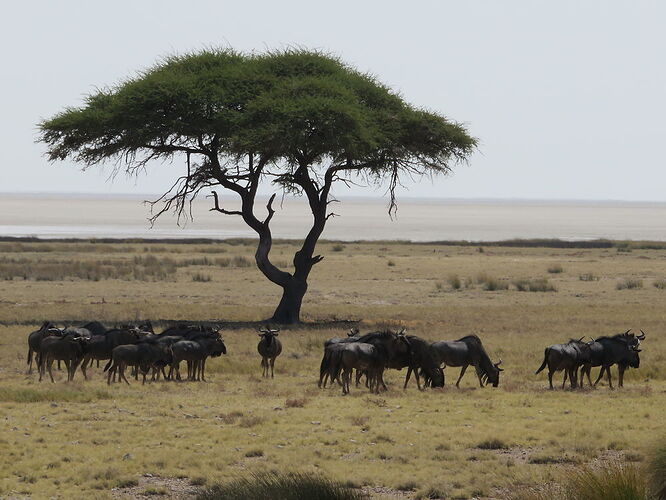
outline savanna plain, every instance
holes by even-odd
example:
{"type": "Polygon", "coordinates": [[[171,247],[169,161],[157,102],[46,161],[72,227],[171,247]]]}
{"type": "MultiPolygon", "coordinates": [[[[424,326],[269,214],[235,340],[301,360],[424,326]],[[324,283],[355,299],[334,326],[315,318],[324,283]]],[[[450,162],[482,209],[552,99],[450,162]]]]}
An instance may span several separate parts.
{"type": "MultiPolygon", "coordinates": [[[[395,242],[321,243],[318,251],[326,257],[313,271],[303,309],[304,325],[282,329],[283,354],[277,359],[275,379],[262,379],[256,331],[262,319],[269,317],[279,298],[279,290],[265,280],[253,264],[253,241],[232,240],[208,243],[136,242],[0,242],[0,498],[67,498],[188,497],[207,485],[267,471],[317,473],[358,487],[378,498],[508,498],[546,486],[576,468],[614,461],[642,466],[656,444],[666,438],[666,245],[616,244],[607,248],[561,248],[418,244],[395,242]],[[69,384],[64,371],[57,373],[55,385],[26,372],[27,334],[46,320],[73,325],[96,319],[108,325],[151,319],[158,330],[172,322],[208,321],[220,324],[228,353],[207,363],[207,382],[157,382],[107,385],[100,368],[93,369],[91,380],[84,381],[80,371],[69,384]],[[454,340],[470,333],[479,335],[493,361],[503,360],[499,388],[481,387],[471,369],[456,389],[457,368],[445,368],[446,388],[418,391],[414,381],[403,391],[404,370],[385,373],[389,390],[376,396],[360,386],[344,397],[339,387],[317,389],[318,369],[325,338],[344,335],[354,325],[364,332],[386,327],[401,328],[429,340],[454,340]],[[617,333],[630,329],[646,331],[640,369],[629,369],[623,389],[610,390],[604,381],[595,389],[549,390],[545,372],[534,376],[547,345],[617,333]]],[[[297,245],[285,240],[274,244],[272,259],[287,269],[297,245]]]]}

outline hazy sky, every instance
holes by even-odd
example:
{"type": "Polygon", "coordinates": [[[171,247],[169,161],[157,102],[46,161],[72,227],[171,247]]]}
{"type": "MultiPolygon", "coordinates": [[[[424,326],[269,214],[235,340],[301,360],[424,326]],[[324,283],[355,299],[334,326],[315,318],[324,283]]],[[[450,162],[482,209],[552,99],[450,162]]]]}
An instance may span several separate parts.
{"type": "MultiPolygon", "coordinates": [[[[67,162],[50,165],[43,158],[44,145],[34,143],[37,122],[67,107],[80,105],[83,95],[116,82],[155,62],[160,56],[217,45],[249,51],[293,45],[330,51],[363,71],[370,71],[412,103],[432,109],[467,125],[481,145],[468,167],[460,167],[453,176],[411,186],[406,196],[452,197],[617,199],[666,201],[663,143],[666,138],[665,1],[417,1],[209,1],[24,1],[5,4],[0,39],[4,52],[0,98],[0,192],[55,192],[151,193],[160,191],[181,171],[182,165],[154,165],[147,176],[105,182],[110,170],[81,173],[77,165],[67,162]]],[[[364,190],[354,194],[382,194],[383,190],[364,190]]]]}

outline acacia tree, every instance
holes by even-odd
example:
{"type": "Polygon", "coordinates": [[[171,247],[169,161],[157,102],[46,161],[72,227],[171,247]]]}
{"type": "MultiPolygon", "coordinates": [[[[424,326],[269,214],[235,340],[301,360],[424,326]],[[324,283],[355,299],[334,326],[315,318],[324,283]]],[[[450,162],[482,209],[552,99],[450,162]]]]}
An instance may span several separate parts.
{"type": "Polygon", "coordinates": [[[293,50],[260,54],[244,54],[229,50],[206,50],[198,53],[169,57],[131,79],[87,96],[82,107],[68,109],[39,124],[41,141],[48,145],[47,157],[52,161],[69,158],[83,164],[84,168],[115,160],[115,168],[135,175],[156,161],[182,159],[184,173],[154,204],[153,221],[168,210],[187,217],[188,204],[203,190],[212,190],[212,210],[228,216],[238,216],[259,235],[255,258],[259,271],[284,291],[271,320],[282,324],[298,322],[310,270],[324,258],[314,253],[316,245],[330,216],[331,190],[335,182],[363,181],[369,184],[387,184],[390,197],[389,213],[395,209],[395,189],[402,175],[416,177],[449,172],[454,164],[466,161],[477,144],[462,125],[447,120],[441,115],[412,107],[373,77],[356,71],[336,58],[318,52],[293,50]],[[257,191],[264,181],[287,193],[306,196],[314,221],[293,259],[294,272],[281,270],[270,261],[274,193],[269,199],[263,219],[256,212],[257,191]],[[238,207],[222,207],[215,187],[238,195],[238,207]]]}

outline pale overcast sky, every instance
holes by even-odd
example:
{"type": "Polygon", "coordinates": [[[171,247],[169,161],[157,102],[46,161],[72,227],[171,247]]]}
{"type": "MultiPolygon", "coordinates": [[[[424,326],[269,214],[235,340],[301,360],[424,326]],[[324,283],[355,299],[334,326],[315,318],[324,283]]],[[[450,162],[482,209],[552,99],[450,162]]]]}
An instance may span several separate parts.
{"type": "MultiPolygon", "coordinates": [[[[68,106],[79,106],[83,95],[116,82],[153,63],[162,55],[219,45],[246,51],[295,46],[328,50],[361,70],[371,72],[414,104],[432,109],[466,125],[481,143],[469,166],[458,168],[454,176],[412,186],[406,196],[482,198],[606,199],[666,201],[663,146],[666,135],[666,29],[666,1],[561,1],[353,1],[319,2],[311,0],[251,1],[155,1],[117,0],[113,2],[24,0],[4,4],[0,40],[3,50],[0,128],[0,192],[60,192],[155,193],[169,184],[182,166],[156,165],[140,179],[106,182],[109,171],[81,173],[73,163],[47,164],[43,145],[35,143],[36,123],[68,106]]],[[[354,193],[381,195],[383,191],[364,190],[354,193]]]]}

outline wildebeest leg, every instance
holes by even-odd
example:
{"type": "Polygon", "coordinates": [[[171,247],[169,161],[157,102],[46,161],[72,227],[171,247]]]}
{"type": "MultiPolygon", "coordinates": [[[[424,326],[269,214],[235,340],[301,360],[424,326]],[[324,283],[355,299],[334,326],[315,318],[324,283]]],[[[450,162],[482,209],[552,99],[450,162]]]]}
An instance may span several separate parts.
{"type": "Polygon", "coordinates": [[[266,357],[265,359],[262,355],[261,365],[262,371],[262,377],[266,377],[266,364],[267,366],[266,357]]]}
{"type": "Polygon", "coordinates": [[[118,368],[119,373],[118,378],[119,376],[119,381],[123,380],[128,384],[126,385],[130,385],[130,384],[125,375],[125,373],[126,363],[122,362],[119,365],[119,370],[118,368]]]}
{"type": "Polygon", "coordinates": [[[548,375],[549,383],[549,389],[553,390],[554,388],[552,381],[553,377],[554,371],[551,371],[549,367],[548,375]]]}
{"type": "MultiPolygon", "coordinates": [[[[363,371],[356,369],[355,386],[358,387],[359,387],[360,383],[360,380],[363,374],[363,371]]],[[[367,376],[366,378],[366,387],[367,385],[367,376]]]]}
{"type": "Polygon", "coordinates": [[[28,366],[28,374],[32,373],[32,366],[33,356],[33,352],[29,347],[28,354],[27,362],[28,366]]]}
{"type": "Polygon", "coordinates": [[[623,387],[623,379],[624,373],[626,369],[627,368],[622,365],[618,365],[618,385],[619,387],[623,387]]]}
{"type": "Polygon", "coordinates": [[[606,370],[606,366],[602,366],[600,370],[599,374],[595,382],[594,381],[594,386],[596,386],[602,378],[605,370],[606,370]]]}
{"type": "Polygon", "coordinates": [[[468,366],[469,365],[463,365],[458,379],[455,385],[459,388],[459,384],[468,366]]]}
{"type": "Polygon", "coordinates": [[[612,383],[612,379],[610,367],[607,367],[606,370],[609,386],[610,389],[613,389],[612,383]]]}
{"type": "Polygon", "coordinates": [[[87,355],[83,360],[81,364],[81,370],[84,376],[84,380],[88,380],[87,374],[86,371],[87,366],[90,359],[87,355]]]}
{"type": "Polygon", "coordinates": [[[205,367],[206,359],[203,359],[200,363],[201,369],[200,367],[201,376],[201,380],[205,382],[205,367]]]}
{"type": "Polygon", "coordinates": [[[59,359],[57,362],[57,369],[60,370],[61,370],[61,362],[59,359]]]}
{"type": "MultiPolygon", "coordinates": [[[[272,378],[274,378],[274,369],[275,357],[274,357],[270,359],[271,377],[272,378]]],[[[351,378],[351,375],[350,376],[351,378]]]]}
{"type": "Polygon", "coordinates": [[[587,365],[585,368],[585,371],[588,381],[590,387],[593,387],[593,383],[592,385],[590,374],[591,376],[591,365],[587,365]]]}
{"type": "Polygon", "coordinates": [[[405,380],[404,384],[403,389],[406,389],[408,384],[408,382],[411,376],[412,368],[411,366],[408,366],[408,370],[407,371],[405,380]]]}
{"type": "Polygon", "coordinates": [[[421,385],[420,380],[418,369],[413,369],[414,374],[417,384],[417,386],[420,391],[424,390],[421,385]]]}
{"type": "Polygon", "coordinates": [[[97,368],[101,367],[100,366],[99,362],[101,361],[99,359],[95,360],[97,361],[97,368]]]}
{"type": "Polygon", "coordinates": [[[55,361],[51,358],[48,358],[47,361],[47,366],[50,377],[52,383],[54,383],[54,379],[52,373],[52,369],[53,361],[55,361]]]}

